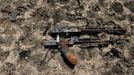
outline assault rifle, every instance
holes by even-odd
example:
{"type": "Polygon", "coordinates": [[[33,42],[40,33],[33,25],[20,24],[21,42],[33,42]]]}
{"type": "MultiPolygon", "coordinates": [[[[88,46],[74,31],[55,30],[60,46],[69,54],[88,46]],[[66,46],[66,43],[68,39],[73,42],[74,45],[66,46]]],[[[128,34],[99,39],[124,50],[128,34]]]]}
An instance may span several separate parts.
{"type": "Polygon", "coordinates": [[[57,26],[53,27],[53,29],[47,34],[49,35],[54,39],[47,40],[47,42],[45,44],[45,48],[55,48],[60,49],[63,54],[68,60],[70,62],[74,65],[77,63],[77,59],[75,54],[73,50],[77,48],[72,48],[72,49],[69,47],[79,46],[77,47],[84,48],[99,47],[99,48],[102,47],[108,46],[109,44],[113,44],[118,42],[119,41],[123,40],[124,39],[116,38],[110,38],[106,35],[122,35],[126,34],[126,31],[122,28],[118,26],[107,26],[108,25],[101,27],[102,26],[94,27],[67,27],[57,26]],[[103,35],[98,35],[101,34],[103,35]]]}

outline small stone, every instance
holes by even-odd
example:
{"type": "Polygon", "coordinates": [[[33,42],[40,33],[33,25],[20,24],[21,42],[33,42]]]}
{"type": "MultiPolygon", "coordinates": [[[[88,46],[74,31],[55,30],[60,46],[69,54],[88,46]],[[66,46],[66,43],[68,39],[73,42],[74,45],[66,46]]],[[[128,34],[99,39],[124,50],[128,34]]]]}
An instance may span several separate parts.
{"type": "Polygon", "coordinates": [[[111,8],[117,13],[122,13],[123,11],[123,5],[122,4],[118,2],[115,2],[111,4],[111,8]]]}
{"type": "Polygon", "coordinates": [[[131,1],[127,0],[125,1],[128,1],[124,3],[125,7],[129,9],[133,14],[134,12],[134,0],[131,1]]]}
{"type": "Polygon", "coordinates": [[[31,52],[29,51],[21,51],[19,54],[20,59],[28,59],[29,56],[31,52]]]}
{"type": "Polygon", "coordinates": [[[14,11],[10,12],[9,16],[10,14],[10,18],[11,22],[15,22],[17,17],[19,13],[18,11],[14,11]]]}
{"type": "Polygon", "coordinates": [[[134,22],[134,15],[131,14],[129,15],[128,16],[129,21],[134,22]]]}

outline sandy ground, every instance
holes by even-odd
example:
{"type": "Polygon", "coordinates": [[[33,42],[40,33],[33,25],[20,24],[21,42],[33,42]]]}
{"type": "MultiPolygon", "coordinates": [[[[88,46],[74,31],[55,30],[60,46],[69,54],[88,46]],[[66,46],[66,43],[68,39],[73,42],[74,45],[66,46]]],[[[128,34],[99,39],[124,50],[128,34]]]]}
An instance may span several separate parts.
{"type": "Polygon", "coordinates": [[[133,37],[134,31],[134,0],[0,0],[0,75],[133,75],[134,73],[134,35],[133,37]],[[121,36],[130,41],[125,42],[121,41],[118,45],[109,45],[108,47],[102,48],[81,49],[79,53],[77,53],[78,59],[78,63],[72,68],[66,64],[61,56],[61,53],[56,50],[52,50],[48,52],[47,57],[46,55],[47,51],[44,47],[44,43],[46,39],[44,32],[48,26],[53,25],[80,25],[84,26],[85,25],[96,25],[110,24],[108,23],[116,24],[120,25],[122,28],[126,29],[127,33],[128,34],[121,36]],[[83,19],[77,19],[79,18],[85,18],[83,19]]]}

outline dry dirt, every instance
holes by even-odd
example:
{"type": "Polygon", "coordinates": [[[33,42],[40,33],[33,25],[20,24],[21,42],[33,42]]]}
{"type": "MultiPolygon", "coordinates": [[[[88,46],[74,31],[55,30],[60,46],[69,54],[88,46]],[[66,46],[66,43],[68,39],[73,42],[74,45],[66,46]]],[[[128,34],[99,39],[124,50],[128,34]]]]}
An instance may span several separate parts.
{"type": "Polygon", "coordinates": [[[134,75],[134,19],[134,0],[0,0],[0,75],[134,75]],[[99,25],[108,24],[110,23],[119,25],[123,28],[127,30],[127,34],[122,36],[130,41],[125,42],[121,41],[118,45],[110,45],[106,47],[99,49],[100,48],[81,49],[79,53],[77,53],[78,58],[78,62],[73,68],[66,64],[61,56],[61,53],[56,50],[52,50],[48,52],[47,57],[46,55],[47,51],[44,47],[44,43],[46,39],[44,33],[49,25],[83,25],[81,26],[88,25],[99,25]]]}

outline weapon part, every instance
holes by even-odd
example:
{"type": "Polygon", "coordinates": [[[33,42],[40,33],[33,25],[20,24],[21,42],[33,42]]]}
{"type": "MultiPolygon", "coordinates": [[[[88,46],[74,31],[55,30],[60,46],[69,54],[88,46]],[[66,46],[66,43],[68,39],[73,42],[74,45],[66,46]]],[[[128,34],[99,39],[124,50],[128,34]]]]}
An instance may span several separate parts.
{"type": "Polygon", "coordinates": [[[109,44],[113,44],[119,42],[117,41],[125,40],[123,39],[118,38],[114,39],[111,38],[111,40],[108,35],[107,37],[107,34],[118,35],[122,35],[126,34],[126,31],[122,28],[118,26],[107,26],[109,25],[102,27],[101,26],[95,27],[67,27],[54,26],[53,29],[47,34],[53,37],[53,39],[49,40],[45,43],[45,48],[54,48],[59,49],[60,47],[62,54],[63,52],[63,54],[67,59],[70,62],[74,65],[77,63],[77,59],[75,53],[73,53],[73,52],[70,48],[70,47],[78,45],[76,46],[79,46],[81,48],[88,48],[99,47],[99,48],[108,46],[109,44]],[[100,34],[100,33],[104,33],[105,34],[100,34]],[[85,35],[87,36],[82,36],[85,35]]]}
{"type": "Polygon", "coordinates": [[[62,52],[67,59],[74,65],[77,63],[77,59],[74,53],[70,50],[68,45],[67,40],[64,39],[60,41],[59,44],[61,47],[62,52]]]}
{"type": "Polygon", "coordinates": [[[111,26],[106,25],[105,27],[84,27],[86,28],[82,27],[57,27],[55,26],[51,32],[48,34],[51,35],[53,37],[57,35],[60,35],[66,37],[75,36],[79,36],[83,34],[94,35],[96,35],[103,32],[108,34],[121,35],[125,34],[126,32],[124,29],[118,26],[113,26],[109,25],[111,26]]]}
{"type": "MultiPolygon", "coordinates": [[[[74,37],[74,39],[72,36],[70,40],[65,40],[67,41],[67,45],[70,47],[74,45],[80,45],[81,48],[86,48],[99,47],[105,47],[109,45],[107,44],[113,44],[111,45],[116,44],[117,44],[118,41],[124,41],[122,40],[127,41],[126,39],[119,39],[121,38],[111,39],[103,41],[101,39],[97,38],[92,38],[94,39],[89,38],[85,39],[79,39],[78,37],[74,37]]],[[[58,48],[59,45],[60,47],[59,43],[56,42],[56,40],[50,40],[45,43],[45,48],[58,48]]]]}

